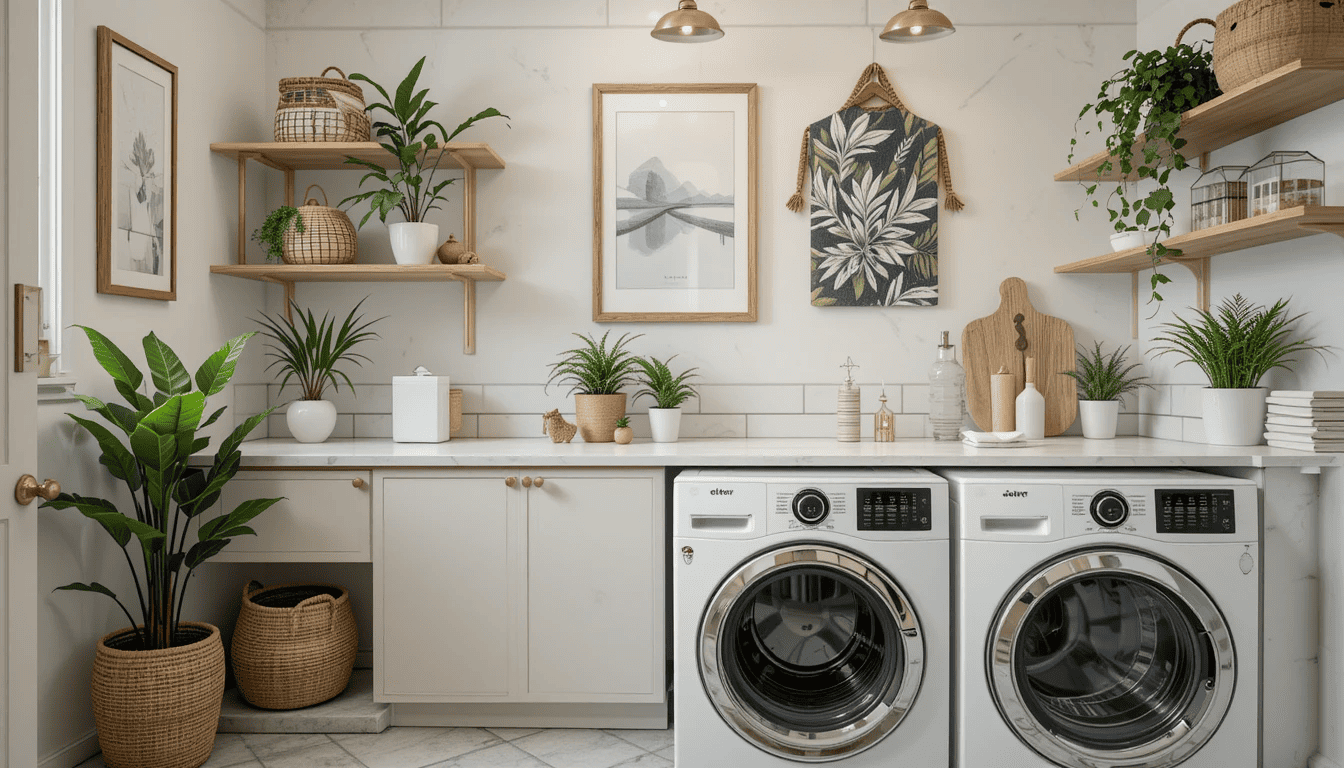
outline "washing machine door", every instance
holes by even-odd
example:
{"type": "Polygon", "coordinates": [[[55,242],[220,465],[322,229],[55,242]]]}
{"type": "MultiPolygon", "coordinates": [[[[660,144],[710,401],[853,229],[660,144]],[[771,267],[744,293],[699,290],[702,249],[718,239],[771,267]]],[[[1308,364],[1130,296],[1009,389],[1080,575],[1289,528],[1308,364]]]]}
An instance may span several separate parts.
{"type": "Polygon", "coordinates": [[[1236,669],[1233,641],[1220,611],[1208,594],[1178,568],[1152,555],[1121,549],[1077,551],[1043,564],[1010,593],[990,629],[987,663],[988,681],[1006,723],[1031,748],[1058,765],[1079,768],[1163,768],[1176,765],[1197,752],[1217,730],[1232,701],[1236,669]]]}
{"type": "Polygon", "coordinates": [[[743,738],[773,755],[804,762],[836,761],[869,748],[896,729],[917,696],[924,670],[923,632],[911,604],[896,583],[883,570],[856,553],[819,544],[801,544],[768,551],[748,561],[722,583],[709,602],[700,629],[698,664],[707,695],[723,719],[743,738]]]}

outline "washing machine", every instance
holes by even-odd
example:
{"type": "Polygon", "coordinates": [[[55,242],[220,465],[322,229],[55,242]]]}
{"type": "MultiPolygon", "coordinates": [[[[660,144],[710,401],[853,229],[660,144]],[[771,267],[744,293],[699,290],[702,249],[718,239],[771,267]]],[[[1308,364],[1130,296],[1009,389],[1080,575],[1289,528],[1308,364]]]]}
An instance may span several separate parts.
{"type": "Polygon", "coordinates": [[[832,762],[848,768],[947,766],[950,746],[950,545],[946,482],[925,470],[859,471],[764,472],[688,471],[675,478],[673,548],[675,762],[685,768],[778,768],[785,765],[832,762]]]}
{"type": "Polygon", "coordinates": [[[1259,764],[1260,523],[1257,489],[1248,481],[1189,471],[960,471],[943,471],[950,484],[957,581],[954,748],[956,764],[968,768],[1001,765],[1017,768],[1168,768],[1252,768],[1259,764]]]}

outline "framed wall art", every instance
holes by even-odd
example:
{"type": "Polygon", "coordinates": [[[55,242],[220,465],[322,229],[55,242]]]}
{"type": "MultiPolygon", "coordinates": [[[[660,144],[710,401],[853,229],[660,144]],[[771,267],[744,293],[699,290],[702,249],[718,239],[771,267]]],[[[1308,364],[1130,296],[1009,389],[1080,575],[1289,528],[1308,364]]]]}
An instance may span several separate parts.
{"type": "Polygon", "coordinates": [[[755,84],[668,84],[632,85],[594,84],[594,212],[593,317],[594,321],[705,322],[754,322],[757,318],[756,262],[757,88],[755,84]]]}
{"type": "Polygon", "coordinates": [[[176,247],[177,67],[102,25],[97,30],[98,77],[97,106],[97,164],[98,292],[170,301],[176,298],[176,247]]]}

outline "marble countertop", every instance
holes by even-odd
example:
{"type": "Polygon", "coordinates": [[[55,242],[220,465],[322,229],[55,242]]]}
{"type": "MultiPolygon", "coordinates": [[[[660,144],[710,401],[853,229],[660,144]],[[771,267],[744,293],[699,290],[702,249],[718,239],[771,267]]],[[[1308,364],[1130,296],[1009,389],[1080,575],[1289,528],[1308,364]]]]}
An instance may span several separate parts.
{"type": "Polygon", "coordinates": [[[578,467],[658,467],[727,466],[797,467],[818,466],[1009,466],[1034,467],[1316,467],[1336,464],[1336,457],[1265,447],[1227,447],[1128,436],[1111,440],[1089,440],[1078,437],[1058,437],[1027,448],[976,448],[953,442],[911,439],[887,443],[843,443],[822,439],[702,439],[660,444],[642,440],[627,445],[571,443],[555,445],[547,439],[461,439],[438,444],[396,443],[387,439],[338,439],[319,444],[302,444],[290,439],[264,439],[243,443],[243,467],[352,468],[573,466],[578,467]]]}

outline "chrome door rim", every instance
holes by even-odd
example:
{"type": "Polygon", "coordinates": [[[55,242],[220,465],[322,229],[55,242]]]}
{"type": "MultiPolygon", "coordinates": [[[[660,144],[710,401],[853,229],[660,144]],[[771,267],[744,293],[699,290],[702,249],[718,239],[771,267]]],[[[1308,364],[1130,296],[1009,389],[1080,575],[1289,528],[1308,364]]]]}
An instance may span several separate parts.
{"type": "Polygon", "coordinates": [[[700,626],[698,658],[702,683],[716,711],[741,737],[770,754],[804,762],[822,762],[841,759],[868,749],[897,728],[913,704],[924,676],[923,632],[913,608],[902,590],[884,571],[853,552],[825,545],[806,544],[783,547],[759,554],[741,566],[721,584],[709,602],[700,626]],[[899,685],[888,684],[878,704],[863,719],[837,730],[800,732],[766,720],[744,703],[723,678],[720,639],[728,628],[724,625],[738,599],[756,583],[783,570],[806,565],[845,574],[861,582],[893,620],[904,656],[904,666],[899,685]]]}
{"type": "Polygon", "coordinates": [[[990,688],[1006,724],[1031,748],[1059,765],[1074,768],[1169,768],[1187,759],[1205,745],[1219,727],[1230,706],[1236,678],[1235,650],[1231,634],[1219,609],[1203,588],[1175,567],[1150,555],[1119,549],[1077,551],[1060,556],[1038,568],[1012,592],[996,614],[987,643],[986,662],[990,688]],[[1170,597],[1178,599],[1197,618],[1211,641],[1217,672],[1210,694],[1204,698],[1199,709],[1162,737],[1129,749],[1099,750],[1078,744],[1051,732],[1034,715],[1024,701],[1013,666],[1019,632],[1034,603],[1056,589],[1081,578],[1109,575],[1132,577],[1163,588],[1170,597]]]}

